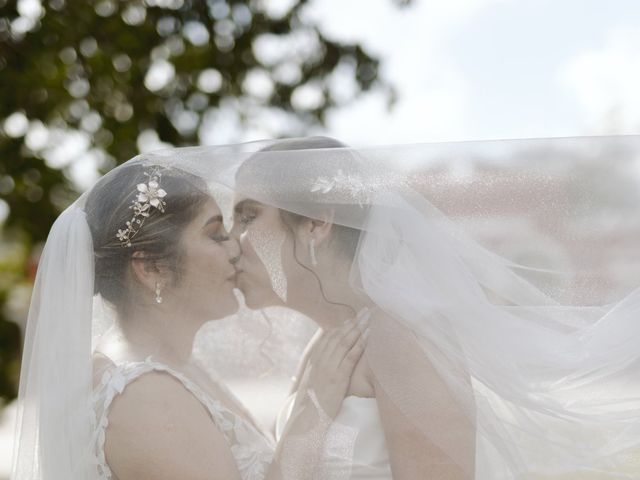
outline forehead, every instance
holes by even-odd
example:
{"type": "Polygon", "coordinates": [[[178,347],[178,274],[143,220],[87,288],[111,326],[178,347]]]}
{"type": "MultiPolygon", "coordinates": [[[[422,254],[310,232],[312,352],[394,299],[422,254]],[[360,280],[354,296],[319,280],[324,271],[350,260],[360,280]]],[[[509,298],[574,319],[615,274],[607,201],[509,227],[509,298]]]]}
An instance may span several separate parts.
{"type": "Polygon", "coordinates": [[[219,206],[216,201],[212,198],[208,198],[201,206],[195,218],[195,223],[203,223],[212,217],[221,215],[221,210],[219,206]]]}
{"type": "Polygon", "coordinates": [[[268,206],[258,201],[248,197],[240,194],[236,194],[234,198],[234,210],[238,211],[244,208],[259,207],[263,207],[268,206]]]}
{"type": "Polygon", "coordinates": [[[217,202],[211,197],[209,197],[202,207],[202,211],[201,213],[205,215],[208,214],[220,214],[221,212],[220,208],[217,202]]]}

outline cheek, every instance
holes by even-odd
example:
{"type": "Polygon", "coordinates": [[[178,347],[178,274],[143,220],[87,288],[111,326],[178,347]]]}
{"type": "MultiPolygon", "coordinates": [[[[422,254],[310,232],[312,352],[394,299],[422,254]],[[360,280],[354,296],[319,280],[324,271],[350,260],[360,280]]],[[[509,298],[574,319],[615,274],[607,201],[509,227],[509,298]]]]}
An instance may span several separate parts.
{"type": "Polygon", "coordinates": [[[274,292],[281,300],[286,302],[287,288],[287,279],[283,269],[282,258],[282,247],[286,237],[285,232],[281,230],[269,229],[254,229],[247,232],[247,238],[256,256],[259,260],[262,267],[261,270],[266,271],[269,284],[274,292]]]}
{"type": "Polygon", "coordinates": [[[285,273],[290,282],[292,287],[300,283],[299,281],[305,273],[309,273],[301,265],[298,258],[305,258],[300,249],[304,247],[299,242],[295,242],[289,235],[283,245],[282,252],[282,262],[285,273]]]}
{"type": "Polygon", "coordinates": [[[205,241],[192,251],[189,261],[190,268],[193,273],[192,280],[196,283],[196,287],[200,285],[205,288],[213,283],[219,283],[225,281],[229,275],[228,260],[226,253],[220,245],[210,242],[205,241]]]}
{"type": "Polygon", "coordinates": [[[246,261],[254,264],[254,268],[260,266],[266,267],[268,263],[273,263],[276,256],[279,257],[279,245],[281,245],[284,231],[278,228],[270,219],[265,216],[260,216],[247,226],[241,238],[241,243],[242,253],[246,261]]]}
{"type": "Polygon", "coordinates": [[[242,256],[244,258],[244,262],[252,263],[259,262],[259,258],[252,243],[250,239],[252,230],[248,229],[240,236],[240,244],[242,256]]]}

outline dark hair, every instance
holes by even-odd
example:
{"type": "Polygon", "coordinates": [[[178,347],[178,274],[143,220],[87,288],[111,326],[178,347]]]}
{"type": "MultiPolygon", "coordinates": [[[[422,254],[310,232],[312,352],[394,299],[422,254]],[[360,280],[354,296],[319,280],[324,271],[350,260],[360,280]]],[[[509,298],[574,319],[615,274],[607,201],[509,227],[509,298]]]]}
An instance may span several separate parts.
{"type": "MultiPolygon", "coordinates": [[[[359,205],[351,200],[344,202],[339,197],[331,198],[341,192],[331,192],[313,191],[310,184],[314,179],[311,175],[319,177],[324,176],[331,178],[339,171],[346,175],[354,174],[358,172],[359,161],[344,143],[329,137],[316,136],[304,138],[278,140],[263,149],[243,163],[236,174],[236,185],[250,192],[259,192],[279,206],[291,206],[291,209],[280,208],[280,216],[287,226],[292,227],[311,217],[295,213],[297,207],[320,218],[322,214],[332,211],[345,217],[354,214],[360,217],[365,216],[368,211],[367,205],[359,205]],[[320,162],[313,159],[313,171],[310,171],[310,165],[296,160],[296,156],[276,154],[280,152],[289,152],[301,150],[319,150],[325,149],[320,162]],[[269,161],[270,168],[264,168],[264,161],[269,161]],[[289,185],[286,189],[279,188],[280,185],[289,185]]],[[[329,241],[329,248],[350,258],[354,258],[360,238],[361,230],[334,223],[329,241]]]]}
{"type": "Polygon", "coordinates": [[[121,314],[131,300],[132,286],[128,277],[131,258],[134,252],[144,252],[145,261],[156,262],[161,261],[174,272],[173,282],[180,280],[181,251],[179,239],[184,228],[191,222],[205,202],[210,198],[204,180],[177,169],[152,166],[162,174],[160,188],[166,191],[164,213],[152,208],[138,232],[131,240],[131,246],[124,246],[116,236],[119,229],[124,229],[134,213],[130,207],[138,192],[137,184],[148,183],[149,179],[145,174],[151,171],[152,167],[137,163],[123,165],[109,172],[93,187],[88,196],[85,210],[94,245],[95,267],[94,291],[113,304],[121,314]]]}

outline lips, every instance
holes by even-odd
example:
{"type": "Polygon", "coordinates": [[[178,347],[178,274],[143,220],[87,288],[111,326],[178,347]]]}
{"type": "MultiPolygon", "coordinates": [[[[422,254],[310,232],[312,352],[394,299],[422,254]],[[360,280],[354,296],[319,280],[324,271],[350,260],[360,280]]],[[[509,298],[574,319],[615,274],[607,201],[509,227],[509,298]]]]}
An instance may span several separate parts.
{"type": "Polygon", "coordinates": [[[233,282],[235,282],[237,280],[237,276],[239,272],[235,271],[231,276],[229,276],[227,280],[233,282]]]}
{"type": "Polygon", "coordinates": [[[244,270],[241,266],[239,262],[235,264],[234,263],[234,267],[236,274],[236,276],[244,272],[244,270]]]}
{"type": "Polygon", "coordinates": [[[246,274],[246,272],[242,270],[238,270],[236,276],[236,286],[242,290],[247,287],[247,282],[250,281],[246,274]]]}

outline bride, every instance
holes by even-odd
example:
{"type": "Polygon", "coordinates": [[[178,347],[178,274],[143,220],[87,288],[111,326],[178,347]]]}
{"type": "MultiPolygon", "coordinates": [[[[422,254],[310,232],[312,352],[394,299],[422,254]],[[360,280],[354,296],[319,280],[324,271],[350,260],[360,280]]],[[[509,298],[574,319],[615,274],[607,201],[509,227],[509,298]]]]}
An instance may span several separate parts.
{"type": "Polygon", "coordinates": [[[203,179],[179,169],[161,166],[141,157],[114,169],[60,216],[50,234],[39,268],[29,319],[20,391],[18,437],[12,478],[75,479],[294,479],[308,478],[306,471],[316,460],[316,452],[306,446],[324,437],[327,422],[342,403],[353,368],[362,354],[364,342],[360,328],[352,321],[324,336],[304,388],[306,393],[288,429],[289,433],[276,451],[272,438],[263,432],[225,386],[213,380],[190,359],[195,335],[205,322],[225,317],[237,311],[235,266],[240,254],[236,241],[226,233],[221,211],[203,179]],[[110,317],[114,320],[105,332],[100,332],[96,323],[110,317]]]}
{"type": "MultiPolygon", "coordinates": [[[[363,356],[354,371],[344,400],[325,443],[323,463],[318,478],[406,479],[425,478],[452,479],[473,478],[475,431],[456,403],[448,388],[428,363],[421,359],[420,348],[409,331],[390,318],[366,296],[354,289],[349,277],[361,234],[360,230],[331,222],[337,210],[352,208],[349,204],[321,204],[324,189],[308,188],[300,202],[315,203],[314,217],[306,216],[237,194],[232,233],[241,243],[242,255],[238,263],[238,284],[250,308],[262,308],[269,305],[285,305],[309,316],[321,327],[315,337],[309,344],[297,377],[303,378],[309,356],[318,348],[319,334],[339,328],[351,317],[370,319],[378,336],[391,328],[399,344],[389,344],[387,355],[395,357],[393,362],[409,376],[417,373],[415,380],[428,382],[430,398],[439,403],[425,412],[436,425],[449,429],[448,447],[459,452],[455,462],[400,411],[373,372],[367,355],[363,356]],[[334,442],[344,442],[347,437],[349,456],[335,454],[334,442]]],[[[269,193],[271,203],[287,192],[279,191],[275,179],[263,176],[267,168],[262,165],[269,160],[273,176],[284,172],[284,182],[297,183],[310,174],[305,163],[286,159],[286,153],[325,148],[326,162],[322,171],[330,175],[334,166],[345,178],[358,172],[356,160],[339,142],[328,138],[316,137],[307,139],[279,141],[261,150],[274,154],[267,157],[257,155],[248,159],[240,166],[236,175],[236,189],[240,192],[250,189],[269,193]]],[[[281,412],[277,428],[280,434],[298,395],[292,394],[281,412]]]]}

